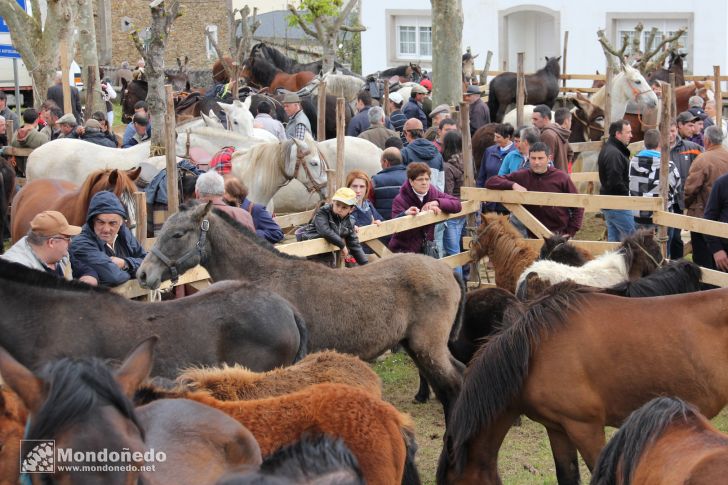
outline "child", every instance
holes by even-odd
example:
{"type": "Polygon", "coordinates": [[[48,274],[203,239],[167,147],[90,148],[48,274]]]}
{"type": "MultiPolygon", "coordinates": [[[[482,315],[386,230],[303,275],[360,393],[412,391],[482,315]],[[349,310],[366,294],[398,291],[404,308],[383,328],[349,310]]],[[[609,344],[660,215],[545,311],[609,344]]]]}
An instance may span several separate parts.
{"type": "Polygon", "coordinates": [[[331,204],[326,204],[318,209],[311,223],[297,231],[297,240],[308,240],[322,237],[332,244],[341,249],[343,259],[351,253],[359,265],[367,264],[368,260],[367,256],[364,252],[358,239],[354,227],[355,223],[351,215],[356,205],[357,200],[355,192],[351,188],[344,187],[337,190],[332,199],[331,204]]]}

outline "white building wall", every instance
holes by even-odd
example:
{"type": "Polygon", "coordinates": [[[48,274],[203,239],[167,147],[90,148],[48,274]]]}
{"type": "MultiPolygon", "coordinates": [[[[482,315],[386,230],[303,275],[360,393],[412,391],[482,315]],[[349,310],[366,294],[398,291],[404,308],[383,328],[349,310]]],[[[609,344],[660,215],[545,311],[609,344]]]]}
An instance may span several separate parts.
{"type": "MultiPolygon", "coordinates": [[[[558,13],[559,56],[563,49],[563,32],[569,30],[567,69],[569,73],[591,74],[597,69],[604,73],[606,63],[596,35],[597,30],[606,28],[609,36],[608,14],[641,13],[673,15],[678,14],[693,15],[693,21],[691,37],[690,66],[693,73],[704,74],[712,73],[712,66],[720,64],[723,72],[728,72],[728,2],[721,0],[690,1],[686,0],[664,0],[660,2],[636,2],[632,0],[611,0],[607,2],[584,2],[576,0],[540,0],[538,4],[509,0],[462,0],[464,15],[462,50],[469,46],[474,54],[480,54],[476,62],[481,69],[488,49],[494,53],[491,65],[492,70],[501,68],[500,36],[501,14],[511,9],[527,7],[552,9],[558,13]]],[[[430,2],[425,0],[362,0],[361,20],[368,30],[362,33],[362,64],[364,73],[369,73],[389,67],[387,47],[387,11],[405,11],[409,10],[430,11],[430,2]]],[[[539,59],[537,65],[543,65],[543,59],[539,59]]],[[[631,25],[635,25],[639,19],[635,19],[631,25]]],[[[515,64],[509,67],[515,71],[515,64]]]]}

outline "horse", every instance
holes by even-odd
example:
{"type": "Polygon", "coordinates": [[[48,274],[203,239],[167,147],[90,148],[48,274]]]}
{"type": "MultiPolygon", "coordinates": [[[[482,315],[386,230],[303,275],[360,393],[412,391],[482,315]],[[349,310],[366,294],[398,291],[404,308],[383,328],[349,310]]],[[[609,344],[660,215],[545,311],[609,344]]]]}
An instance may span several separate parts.
{"type": "Polygon", "coordinates": [[[134,182],[141,172],[141,168],[137,168],[126,171],[114,169],[110,170],[99,170],[91,173],[80,187],[67,181],[52,179],[38,179],[28,182],[17,194],[13,200],[11,216],[11,236],[13,243],[25,236],[30,228],[31,220],[38,214],[46,210],[54,210],[62,213],[71,225],[82,226],[86,221],[90,200],[96,192],[108,190],[112,192],[119,198],[126,209],[130,223],[135,225],[137,209],[134,198],[134,192],[138,191],[134,182]]]}
{"type": "Polygon", "coordinates": [[[170,70],[165,70],[165,84],[171,84],[174,91],[183,91],[190,92],[191,88],[189,80],[189,72],[188,68],[189,58],[185,54],[183,63],[180,57],[176,57],[176,60],[178,68],[176,71],[170,70]]]}
{"type": "Polygon", "coordinates": [[[15,191],[15,181],[16,177],[14,169],[6,159],[0,156],[0,254],[4,253],[4,244],[6,229],[9,229],[9,214],[10,202],[15,191]]]}
{"type": "Polygon", "coordinates": [[[255,483],[285,483],[331,483],[353,485],[366,485],[358,461],[351,451],[341,439],[335,439],[325,435],[313,435],[309,434],[294,443],[284,446],[265,459],[257,472],[230,475],[220,480],[216,485],[249,485],[255,483]]]}
{"type": "Polygon", "coordinates": [[[260,88],[267,87],[269,91],[274,92],[280,88],[294,92],[298,91],[314,79],[315,75],[309,71],[301,71],[297,73],[290,74],[279,69],[274,65],[263,59],[258,57],[250,57],[243,63],[241,75],[250,84],[260,88]]]}
{"type": "Polygon", "coordinates": [[[708,418],[715,416],[728,402],[728,353],[728,317],[724,309],[728,288],[688,294],[636,299],[603,294],[565,281],[550,288],[507,328],[492,337],[471,362],[447,429],[437,474],[437,483],[488,484],[501,483],[497,472],[497,452],[513,422],[521,413],[546,426],[554,457],[559,485],[579,483],[578,451],[591,471],[605,442],[604,426],[619,426],[630,413],[657,395],[674,395],[692,403],[708,418]]]}
{"type": "Polygon", "coordinates": [[[572,115],[572,126],[569,141],[575,143],[589,141],[600,141],[604,134],[604,111],[601,107],[596,106],[585,96],[580,93],[576,93],[576,96],[571,99],[575,106],[571,111],[572,115]]]}
{"type": "MultiPolygon", "coordinates": [[[[285,72],[291,73],[295,73],[303,71],[308,71],[317,74],[321,74],[323,61],[321,60],[308,63],[300,63],[293,59],[286,56],[276,49],[262,42],[252,46],[249,57],[258,57],[266,60],[285,72]]],[[[334,63],[334,70],[346,75],[353,76],[357,76],[354,72],[346,68],[336,61],[334,63]]]]}
{"type": "Polygon", "coordinates": [[[255,137],[267,141],[278,141],[277,137],[265,129],[254,127],[254,117],[250,110],[252,100],[252,96],[248,96],[243,103],[235,98],[232,104],[218,103],[219,107],[225,112],[225,115],[230,131],[246,136],[255,137]]]}
{"type": "Polygon", "coordinates": [[[257,465],[261,462],[260,451],[250,432],[223,414],[193,403],[168,402],[137,413],[129,399],[131,393],[151,371],[153,358],[152,350],[157,338],[152,336],[133,349],[115,373],[100,359],[80,359],[64,358],[47,364],[37,376],[16,360],[4,349],[0,349],[0,371],[10,387],[18,394],[31,413],[25,439],[43,442],[34,445],[32,441],[21,450],[22,472],[32,472],[32,483],[145,483],[149,480],[165,483],[214,483],[216,477],[240,465],[257,465]],[[57,468],[48,470],[45,459],[47,452],[56,453],[52,462],[57,468]],[[98,467],[92,474],[83,469],[89,466],[98,467]],[[140,470],[148,463],[154,472],[140,470]],[[54,448],[49,450],[47,440],[53,440],[54,448]],[[60,452],[67,449],[79,452],[65,454],[60,452]],[[119,466],[103,466],[110,463],[119,466]]]}
{"type": "Polygon", "coordinates": [[[220,401],[204,392],[189,392],[184,397],[227,413],[251,432],[260,446],[262,456],[267,457],[282,446],[300,439],[304,433],[323,433],[342,440],[350,449],[358,461],[367,484],[375,485],[389,485],[403,483],[420,484],[419,477],[414,462],[414,456],[417,448],[414,438],[414,426],[410,417],[401,413],[393,406],[361,389],[342,384],[315,384],[299,391],[281,396],[249,401],[220,401]]]}
{"type": "Polygon", "coordinates": [[[713,85],[711,81],[701,82],[696,80],[695,82],[676,88],[673,93],[673,97],[676,103],[676,111],[679,113],[688,110],[690,97],[695,96],[700,96],[705,101],[715,99],[713,89],[713,85]]]}
{"type": "Polygon", "coordinates": [[[300,360],[306,353],[307,332],[304,321],[288,302],[277,295],[239,281],[218,282],[188,298],[154,303],[131,301],[104,288],[93,287],[74,281],[68,282],[43,272],[32,270],[18,264],[0,261],[0,309],[5,316],[0,322],[0,345],[11,350],[14,357],[27,366],[33,366],[59,355],[91,356],[106,358],[120,358],[141,333],[155,333],[163,338],[154,367],[154,374],[163,377],[175,377],[179,369],[194,365],[242,364],[256,371],[264,371],[300,360]],[[190,335],[195,335],[194,345],[190,344],[190,335]]]}
{"type": "Polygon", "coordinates": [[[407,63],[409,64],[386,69],[377,73],[377,77],[381,79],[388,79],[394,76],[400,77],[400,83],[409,82],[407,81],[418,82],[423,78],[421,67],[415,63],[407,63]]]}
{"type": "Polygon", "coordinates": [[[641,484],[650,485],[687,483],[694,484],[711,484],[723,482],[728,472],[728,436],[715,428],[695,406],[679,398],[666,396],[653,399],[632,413],[602,451],[597,462],[590,485],[618,485],[641,484]]]}
{"type": "Polygon", "coordinates": [[[26,407],[16,393],[9,389],[6,385],[0,384],[0,448],[2,452],[0,456],[0,485],[17,485],[19,475],[20,453],[19,441],[23,438],[28,412],[26,407]]]}
{"type": "Polygon", "coordinates": [[[122,108],[122,114],[121,119],[122,123],[130,123],[134,114],[134,105],[139,101],[145,101],[148,91],[148,84],[146,80],[133,80],[128,82],[122,77],[121,82],[120,104],[122,108]]]}
{"type": "MultiPolygon", "coordinates": [[[[617,120],[622,119],[627,109],[627,104],[631,101],[636,103],[639,107],[649,110],[656,110],[658,107],[658,100],[656,95],[638,69],[622,63],[620,72],[613,77],[611,89],[610,120],[617,120]]],[[[591,103],[606,112],[606,84],[589,99],[591,103]]]]}
{"type": "Polygon", "coordinates": [[[606,289],[604,292],[615,295],[629,297],[648,297],[696,292],[701,290],[701,267],[687,260],[675,260],[659,268],[652,273],[636,280],[623,282],[606,289]]]}
{"type": "Polygon", "coordinates": [[[651,273],[661,266],[664,261],[661,254],[660,246],[654,239],[652,231],[640,231],[625,238],[619,250],[607,252],[579,267],[575,267],[549,260],[539,260],[524,269],[517,283],[516,295],[523,299],[534,295],[534,291],[529,288],[528,275],[535,275],[542,281],[549,285],[568,280],[584,285],[600,288],[607,288],[629,280],[634,280],[651,273]]]}
{"type": "Polygon", "coordinates": [[[570,239],[567,235],[553,234],[552,236],[545,238],[540,250],[538,260],[551,260],[571,266],[579,267],[594,259],[594,256],[586,250],[574,245],[570,243],[570,239]]]}
{"type": "MultiPolygon", "coordinates": [[[[557,57],[546,57],[546,66],[535,73],[525,76],[525,84],[526,98],[523,103],[532,105],[545,104],[552,108],[558,95],[560,70],[559,63],[561,56],[557,57]]],[[[516,73],[510,72],[505,72],[496,76],[489,84],[489,90],[488,105],[491,115],[496,122],[501,122],[509,105],[516,102],[516,73]]]]}
{"type": "Polygon", "coordinates": [[[447,347],[449,336],[458,334],[464,302],[464,286],[458,276],[440,261],[417,254],[401,254],[343,272],[300,258],[283,254],[220,211],[212,210],[210,204],[185,206],[166,221],[152,251],[146,257],[137,273],[141,286],[154,289],[171,276],[171,268],[156,254],[163,254],[168,261],[178,261],[181,255],[189,252],[194,256],[178,262],[177,272],[181,272],[199,263],[206,267],[214,279],[239,278],[250,282],[260,289],[277,292],[298,308],[307,324],[309,332],[308,348],[310,352],[331,349],[352,354],[370,361],[400,342],[433,386],[446,412],[457,394],[461,380],[460,367],[454,360],[447,347]],[[376,293],[380,305],[368,304],[376,293]],[[383,296],[380,290],[386,286],[388,292],[383,296]]]}
{"type": "Polygon", "coordinates": [[[475,67],[475,58],[477,58],[479,54],[473,55],[469,50],[462,55],[462,82],[466,84],[472,84],[476,80],[475,67]]]}
{"type": "Polygon", "coordinates": [[[647,75],[647,79],[650,83],[654,80],[659,80],[668,83],[670,82],[670,73],[675,73],[675,87],[685,86],[684,69],[684,60],[688,53],[681,53],[675,50],[671,50],[668,60],[668,68],[661,67],[647,75]]]}

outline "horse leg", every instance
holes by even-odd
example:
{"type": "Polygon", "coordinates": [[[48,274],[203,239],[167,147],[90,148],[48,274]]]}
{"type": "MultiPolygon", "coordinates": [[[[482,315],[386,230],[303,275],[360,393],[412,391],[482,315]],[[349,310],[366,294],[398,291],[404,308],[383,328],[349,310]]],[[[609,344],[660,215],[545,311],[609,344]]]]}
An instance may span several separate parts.
{"type": "Polygon", "coordinates": [[[414,398],[415,402],[420,403],[425,403],[429,400],[430,394],[430,389],[426,377],[420,370],[419,375],[420,382],[418,391],[414,398]]]}
{"type": "Polygon", "coordinates": [[[566,421],[563,424],[565,430],[572,443],[574,443],[590,471],[592,471],[596,463],[599,454],[605,445],[604,424],[595,421],[587,422],[566,421]]]}
{"type": "Polygon", "coordinates": [[[548,435],[556,468],[557,478],[559,485],[576,485],[580,484],[580,475],[577,452],[575,445],[563,431],[547,428],[548,435]]]}

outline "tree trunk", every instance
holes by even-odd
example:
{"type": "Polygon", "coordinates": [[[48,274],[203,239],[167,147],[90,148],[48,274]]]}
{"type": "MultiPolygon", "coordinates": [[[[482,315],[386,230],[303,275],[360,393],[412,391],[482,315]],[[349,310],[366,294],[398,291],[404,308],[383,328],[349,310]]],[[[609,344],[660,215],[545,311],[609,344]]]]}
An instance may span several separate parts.
{"type": "Polygon", "coordinates": [[[433,106],[444,103],[450,105],[457,105],[462,99],[462,66],[461,61],[462,57],[461,46],[462,40],[463,18],[462,4],[461,0],[431,0],[432,8],[433,93],[433,106]]]}
{"type": "Polygon", "coordinates": [[[321,41],[322,49],[323,47],[322,62],[322,73],[331,72],[334,68],[336,56],[336,39],[335,35],[333,36],[326,36],[326,38],[321,41]]]}
{"type": "Polygon", "coordinates": [[[83,68],[81,73],[84,85],[84,90],[91,90],[93,93],[93,105],[85,107],[85,115],[86,119],[90,118],[91,114],[96,111],[106,112],[105,104],[102,98],[101,93],[96,35],[94,21],[93,4],[93,0],[77,0],[78,4],[78,12],[77,23],[79,31],[79,41],[78,45],[83,68]],[[91,80],[89,80],[88,66],[93,66],[94,72],[91,80]]]}

